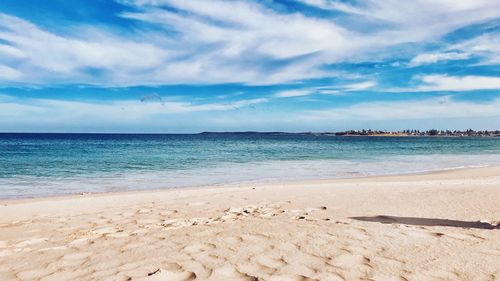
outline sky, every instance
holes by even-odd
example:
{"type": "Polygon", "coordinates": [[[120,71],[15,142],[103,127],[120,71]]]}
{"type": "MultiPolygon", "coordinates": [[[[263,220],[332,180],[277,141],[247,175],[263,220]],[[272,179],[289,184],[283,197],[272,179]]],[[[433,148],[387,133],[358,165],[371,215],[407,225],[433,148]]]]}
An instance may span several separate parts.
{"type": "Polygon", "coordinates": [[[350,129],[375,129],[392,130],[415,129],[500,129],[500,0],[367,0],[363,1],[319,0],[56,0],[1,0],[0,5],[0,132],[189,133],[208,131],[340,131],[350,129]]]}

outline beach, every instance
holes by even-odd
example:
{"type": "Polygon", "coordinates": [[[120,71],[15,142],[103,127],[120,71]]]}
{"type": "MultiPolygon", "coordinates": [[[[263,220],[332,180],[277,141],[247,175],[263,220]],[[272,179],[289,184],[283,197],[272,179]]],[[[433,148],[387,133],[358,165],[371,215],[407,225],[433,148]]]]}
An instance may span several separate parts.
{"type": "Polygon", "coordinates": [[[0,280],[381,280],[500,280],[500,230],[497,224],[500,219],[500,166],[441,171],[432,173],[348,179],[293,181],[252,184],[231,184],[214,187],[178,188],[163,190],[73,195],[32,199],[2,200],[0,208],[0,280]]]}
{"type": "Polygon", "coordinates": [[[442,0],[388,1],[366,0],[96,0],[74,1],[0,0],[0,281],[428,281],[500,281],[500,0],[442,0]]]}

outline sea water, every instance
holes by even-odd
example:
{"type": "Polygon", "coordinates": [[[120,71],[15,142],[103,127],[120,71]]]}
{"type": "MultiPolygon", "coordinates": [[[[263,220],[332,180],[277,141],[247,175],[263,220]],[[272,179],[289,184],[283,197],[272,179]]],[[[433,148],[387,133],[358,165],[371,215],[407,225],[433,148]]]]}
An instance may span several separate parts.
{"type": "Polygon", "coordinates": [[[320,135],[235,133],[231,134],[155,134],[151,135],[139,134],[0,134],[0,198],[13,198],[34,197],[89,192],[100,192],[168,188],[243,182],[343,178],[373,175],[386,175],[480,166],[500,165],[500,138],[472,137],[345,137],[320,135]]]}

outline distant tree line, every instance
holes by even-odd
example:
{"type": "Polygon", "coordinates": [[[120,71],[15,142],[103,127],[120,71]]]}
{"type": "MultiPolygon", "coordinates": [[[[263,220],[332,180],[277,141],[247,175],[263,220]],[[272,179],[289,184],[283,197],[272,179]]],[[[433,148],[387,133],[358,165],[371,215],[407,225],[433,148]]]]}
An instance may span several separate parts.
{"type": "Polygon", "coordinates": [[[340,132],[336,132],[335,135],[342,136],[401,136],[481,136],[500,137],[500,130],[490,131],[486,130],[482,131],[481,130],[477,131],[470,129],[464,131],[460,130],[442,130],[432,129],[424,131],[416,130],[412,130],[392,131],[380,130],[365,129],[361,130],[351,130],[340,132]]]}

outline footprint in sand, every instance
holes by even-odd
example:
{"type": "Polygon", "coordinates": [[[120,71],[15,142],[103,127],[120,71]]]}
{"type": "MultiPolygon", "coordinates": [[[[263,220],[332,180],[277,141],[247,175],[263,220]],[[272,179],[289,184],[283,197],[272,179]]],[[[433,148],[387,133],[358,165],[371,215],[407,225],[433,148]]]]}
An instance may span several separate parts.
{"type": "Polygon", "coordinates": [[[306,207],[305,212],[311,213],[316,211],[320,211],[327,210],[327,207],[326,206],[323,206],[319,207],[307,208],[306,207]]]}
{"type": "Polygon", "coordinates": [[[153,210],[149,209],[146,209],[142,208],[136,211],[138,212],[135,213],[142,214],[147,214],[151,212],[153,210]]]}
{"type": "Polygon", "coordinates": [[[483,240],[485,239],[476,235],[468,234],[450,233],[452,232],[446,234],[446,237],[448,237],[462,241],[471,241],[471,242],[483,240]]]}
{"type": "Polygon", "coordinates": [[[0,248],[6,248],[8,246],[8,242],[6,241],[0,241],[0,248]]]}
{"type": "Polygon", "coordinates": [[[20,242],[15,245],[16,247],[21,248],[28,246],[36,245],[37,244],[48,241],[48,239],[46,238],[33,238],[28,240],[22,241],[20,242]]]}
{"type": "Polygon", "coordinates": [[[128,233],[121,231],[117,231],[119,232],[108,234],[106,234],[106,237],[117,238],[124,238],[130,236],[128,233]]]}
{"type": "Polygon", "coordinates": [[[79,260],[87,258],[91,256],[93,254],[90,252],[76,252],[78,253],[67,254],[62,257],[63,260],[79,260]]]}
{"type": "Polygon", "coordinates": [[[436,270],[432,272],[418,272],[411,274],[408,275],[408,279],[411,280],[460,280],[459,275],[455,272],[439,270],[436,270]]]}
{"type": "Polygon", "coordinates": [[[57,246],[55,247],[51,247],[43,248],[38,250],[39,252],[54,251],[64,250],[68,249],[68,246],[57,246]]]}
{"type": "Polygon", "coordinates": [[[13,252],[12,250],[1,250],[0,253],[0,257],[8,256],[14,253],[13,252]]]}
{"type": "Polygon", "coordinates": [[[45,268],[43,269],[38,269],[23,271],[17,273],[17,277],[22,280],[38,280],[43,277],[49,274],[50,274],[50,270],[49,270],[45,268]]]}
{"type": "Polygon", "coordinates": [[[237,270],[236,268],[229,264],[227,264],[222,266],[215,269],[212,273],[210,277],[214,280],[240,280],[249,281],[258,280],[256,277],[250,276],[237,270]]]}
{"type": "Polygon", "coordinates": [[[166,211],[162,211],[158,214],[161,216],[165,217],[169,216],[178,212],[177,210],[171,210],[166,211]]]}
{"type": "Polygon", "coordinates": [[[343,268],[349,268],[354,266],[359,267],[363,266],[367,266],[371,267],[370,264],[370,259],[369,259],[362,255],[356,254],[344,254],[333,258],[330,262],[330,264],[343,268]]]}
{"type": "Polygon", "coordinates": [[[402,269],[403,265],[404,267],[404,262],[391,257],[387,257],[379,255],[378,255],[371,257],[371,262],[379,267],[388,268],[398,268],[402,269]]]}
{"type": "Polygon", "coordinates": [[[250,216],[255,217],[268,218],[276,216],[287,212],[278,205],[258,206],[251,205],[249,206],[242,207],[236,208],[231,208],[224,210],[225,215],[221,217],[224,221],[237,219],[239,217],[246,217],[250,216]]]}
{"type": "Polygon", "coordinates": [[[212,250],[216,248],[217,247],[213,244],[207,243],[194,243],[183,248],[183,250],[190,254],[199,253],[212,250]]]}
{"type": "Polygon", "coordinates": [[[242,241],[243,243],[243,238],[236,236],[230,236],[228,237],[224,237],[224,239],[223,241],[226,245],[231,246],[239,246],[242,241]]]}
{"type": "Polygon", "coordinates": [[[162,222],[162,220],[158,219],[140,219],[136,220],[136,222],[137,224],[144,225],[157,224],[162,222]]]}
{"type": "Polygon", "coordinates": [[[191,206],[202,206],[208,204],[208,202],[191,202],[193,203],[189,203],[186,205],[191,206]]]}
{"type": "Polygon", "coordinates": [[[267,265],[258,264],[250,262],[239,262],[237,266],[237,270],[240,272],[244,272],[248,275],[263,275],[263,274],[267,275],[271,275],[275,274],[276,270],[276,269],[266,266],[267,265]]]}
{"type": "MultiPolygon", "coordinates": [[[[265,280],[272,281],[316,281],[314,280],[320,281],[317,279],[315,279],[304,276],[298,275],[275,275],[265,280]]],[[[337,279],[324,279],[327,280],[339,280],[337,279]]]]}
{"type": "Polygon", "coordinates": [[[488,250],[482,250],[481,252],[484,254],[493,256],[498,257],[500,256],[500,250],[490,249],[486,249],[488,250]]]}
{"type": "Polygon", "coordinates": [[[251,259],[261,265],[271,268],[276,269],[278,269],[283,267],[288,264],[281,258],[274,258],[268,255],[262,254],[264,255],[260,255],[253,258],[251,259]]]}
{"type": "Polygon", "coordinates": [[[161,269],[161,268],[157,270],[148,274],[148,276],[141,278],[134,278],[130,280],[137,281],[188,281],[193,280],[196,278],[196,274],[192,272],[186,271],[174,271],[163,269],[161,269]]]}
{"type": "Polygon", "coordinates": [[[131,235],[134,236],[138,236],[143,235],[148,233],[150,231],[147,229],[142,228],[144,229],[139,229],[132,232],[131,235]]]}
{"type": "Polygon", "coordinates": [[[68,243],[68,246],[74,246],[86,243],[89,243],[89,239],[91,238],[88,237],[82,237],[84,238],[79,238],[72,241],[73,242],[68,243]]]}
{"type": "Polygon", "coordinates": [[[110,234],[116,232],[116,229],[113,227],[102,227],[104,228],[99,228],[92,231],[94,233],[100,235],[110,234]]]}

